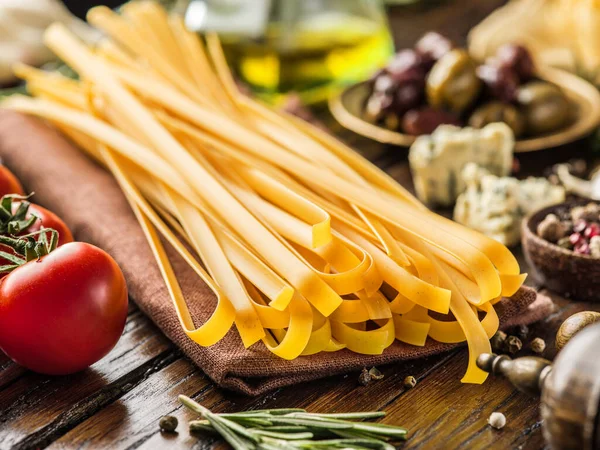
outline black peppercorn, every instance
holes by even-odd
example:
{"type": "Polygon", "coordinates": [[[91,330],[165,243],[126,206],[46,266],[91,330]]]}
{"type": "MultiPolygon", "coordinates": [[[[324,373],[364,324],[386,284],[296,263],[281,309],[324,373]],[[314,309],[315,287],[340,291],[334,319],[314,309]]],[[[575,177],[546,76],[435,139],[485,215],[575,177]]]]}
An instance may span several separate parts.
{"type": "Polygon", "coordinates": [[[505,333],[500,330],[498,330],[495,334],[490,340],[491,347],[494,352],[499,353],[503,351],[505,343],[507,337],[506,333],[505,333]]]}
{"type": "Polygon", "coordinates": [[[174,433],[178,425],[178,420],[176,417],[172,416],[165,416],[160,419],[159,423],[159,427],[161,431],[174,433]]]}
{"type": "Polygon", "coordinates": [[[522,341],[516,336],[509,336],[506,341],[505,345],[505,349],[507,353],[511,354],[515,354],[516,353],[522,349],[522,341]]]}
{"type": "Polygon", "coordinates": [[[358,378],[358,382],[362,385],[365,386],[369,384],[371,382],[372,378],[371,374],[369,372],[365,367],[362,371],[358,378]]]}

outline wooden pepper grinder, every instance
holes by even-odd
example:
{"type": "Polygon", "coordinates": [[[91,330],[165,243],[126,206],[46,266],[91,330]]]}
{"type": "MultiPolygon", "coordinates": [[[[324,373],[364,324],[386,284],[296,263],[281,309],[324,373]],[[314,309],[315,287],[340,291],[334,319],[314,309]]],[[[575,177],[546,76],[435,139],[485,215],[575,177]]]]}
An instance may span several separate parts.
{"type": "Polygon", "coordinates": [[[477,364],[481,369],[495,375],[502,375],[509,379],[517,389],[532,395],[541,394],[541,414],[543,421],[543,436],[554,450],[600,450],[600,322],[588,327],[573,337],[560,352],[553,363],[545,359],[531,356],[519,358],[513,360],[504,355],[483,354],[478,357],[477,364]]]}

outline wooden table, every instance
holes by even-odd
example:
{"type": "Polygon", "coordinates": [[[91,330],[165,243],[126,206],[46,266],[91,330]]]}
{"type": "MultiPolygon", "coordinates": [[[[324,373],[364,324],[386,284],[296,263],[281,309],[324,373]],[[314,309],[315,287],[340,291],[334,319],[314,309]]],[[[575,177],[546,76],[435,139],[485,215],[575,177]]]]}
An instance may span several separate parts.
{"type": "MultiPolygon", "coordinates": [[[[460,379],[466,367],[468,351],[464,348],[416,361],[380,367],[386,378],[364,388],[357,383],[358,372],[277,390],[260,398],[249,398],[219,389],[196,367],[188,361],[133,304],[124,334],[116,347],[109,355],[85,372],[65,377],[48,377],[32,373],[18,366],[0,354],[0,449],[19,448],[74,448],[205,449],[221,446],[217,441],[189,436],[187,422],[196,417],[178,404],[177,395],[186,394],[216,412],[230,412],[256,408],[301,407],[316,412],[340,412],[366,410],[384,410],[388,414],[382,422],[405,426],[409,431],[409,439],[401,448],[520,448],[535,449],[544,447],[537,400],[515,391],[506,380],[490,378],[484,385],[462,385],[460,379]],[[180,420],[179,434],[165,435],[158,431],[158,420],[169,413],[180,420]],[[507,426],[501,431],[492,430],[485,422],[493,411],[501,411],[507,416],[507,426]],[[401,382],[409,374],[419,381],[414,389],[406,391],[401,382]]],[[[463,39],[467,29],[502,1],[480,1],[477,7],[465,0],[435,6],[426,18],[418,7],[391,14],[399,47],[410,43],[424,31],[432,27],[447,32],[457,39],[463,39]]],[[[410,185],[405,151],[376,145],[343,132],[342,137],[404,184],[410,185]]],[[[564,318],[580,310],[600,308],[587,304],[567,300],[550,293],[556,304],[556,311],[543,321],[531,327],[531,337],[542,337],[549,345],[545,356],[552,357],[555,353],[553,343],[555,331],[564,318]]],[[[538,173],[554,161],[574,156],[573,149],[558,152],[536,154],[520,158],[524,171],[538,173]]],[[[547,292],[531,279],[527,283],[547,292]]],[[[514,249],[521,258],[520,249],[514,249]]]]}

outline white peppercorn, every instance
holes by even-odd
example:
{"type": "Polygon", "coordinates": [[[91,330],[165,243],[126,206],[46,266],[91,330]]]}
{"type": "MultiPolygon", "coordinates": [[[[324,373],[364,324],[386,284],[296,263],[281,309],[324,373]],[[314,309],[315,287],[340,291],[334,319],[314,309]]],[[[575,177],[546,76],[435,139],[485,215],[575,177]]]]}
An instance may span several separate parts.
{"type": "Polygon", "coordinates": [[[506,418],[503,413],[498,412],[494,412],[489,416],[488,420],[488,424],[492,427],[496,429],[502,429],[506,424],[506,418]]]}
{"type": "Polygon", "coordinates": [[[417,381],[415,377],[411,376],[407,376],[404,380],[403,383],[404,387],[408,389],[411,389],[415,387],[417,383],[417,381]]]}
{"type": "Polygon", "coordinates": [[[571,209],[571,218],[575,221],[581,220],[590,221],[598,221],[600,217],[600,205],[593,203],[589,203],[584,206],[578,206],[571,209]]]}
{"type": "Polygon", "coordinates": [[[545,341],[541,338],[537,337],[530,344],[532,351],[538,354],[542,354],[545,351],[546,345],[545,341]]]}
{"type": "Polygon", "coordinates": [[[544,239],[551,242],[556,242],[567,234],[567,230],[565,226],[555,214],[549,214],[537,225],[537,234],[544,239]]]}

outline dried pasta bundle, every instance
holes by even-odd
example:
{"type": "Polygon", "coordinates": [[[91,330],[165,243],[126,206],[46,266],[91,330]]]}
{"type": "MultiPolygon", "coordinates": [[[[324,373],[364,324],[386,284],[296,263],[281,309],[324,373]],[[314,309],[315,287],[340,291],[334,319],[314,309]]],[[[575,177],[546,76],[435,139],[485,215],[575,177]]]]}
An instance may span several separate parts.
{"type": "Polygon", "coordinates": [[[397,339],[413,345],[426,345],[427,336],[442,342],[468,342],[470,359],[463,382],[482,383],[487,375],[474,364],[478,354],[490,351],[489,339],[499,327],[493,304],[501,297],[514,295],[524,280],[516,260],[506,246],[429,211],[397,183],[336,139],[299,119],[275,111],[239,93],[228,70],[217,36],[207,35],[205,41],[185,29],[180,17],[170,16],[154,2],[129,3],[119,15],[103,6],[92,9],[87,16],[90,23],[105,32],[107,39],[90,49],[59,25],[50,26],[45,35],[46,45],[81,75],[78,81],[21,65],[15,69],[35,98],[11,97],[2,106],[48,119],[113,173],[129,201],[155,255],[182,326],[189,337],[203,347],[216,343],[235,325],[246,348],[261,341],[271,352],[284,359],[344,349],[366,354],[380,354],[397,339]],[[161,234],[215,293],[219,301],[209,321],[196,325],[160,240],[161,234]]]}

